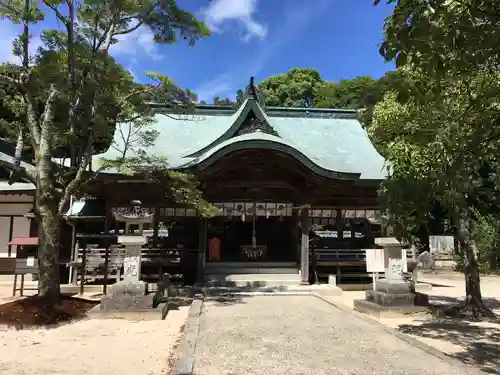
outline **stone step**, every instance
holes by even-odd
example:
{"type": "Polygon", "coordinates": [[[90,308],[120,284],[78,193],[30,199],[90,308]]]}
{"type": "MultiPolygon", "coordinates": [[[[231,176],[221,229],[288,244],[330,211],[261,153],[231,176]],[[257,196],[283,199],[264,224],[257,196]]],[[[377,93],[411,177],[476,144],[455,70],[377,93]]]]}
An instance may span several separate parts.
{"type": "Polygon", "coordinates": [[[257,274],[253,273],[251,274],[205,274],[205,284],[208,286],[226,286],[245,287],[249,286],[254,287],[267,287],[271,286],[276,287],[291,285],[300,285],[300,275],[297,273],[290,273],[286,274],[282,273],[257,274]]]}
{"type": "Polygon", "coordinates": [[[208,262],[204,265],[206,269],[221,268],[271,268],[297,268],[298,266],[296,262],[255,262],[219,262],[218,263],[208,262]]]}
{"type": "Polygon", "coordinates": [[[235,280],[216,280],[212,279],[205,282],[205,285],[209,287],[220,287],[253,288],[278,288],[299,286],[301,281],[289,280],[235,280]]]}
{"type": "Polygon", "coordinates": [[[311,294],[315,293],[326,296],[341,295],[342,291],[340,288],[322,284],[324,285],[293,285],[271,286],[203,286],[187,286],[176,289],[178,297],[194,297],[198,294],[203,294],[207,296],[238,295],[271,295],[294,295],[311,294]]]}
{"type": "Polygon", "coordinates": [[[211,278],[216,279],[235,280],[233,281],[240,280],[295,280],[300,281],[300,276],[298,273],[294,273],[286,274],[282,273],[272,274],[273,273],[265,274],[255,274],[229,274],[225,275],[217,274],[206,274],[207,279],[211,278]]]}
{"type": "Polygon", "coordinates": [[[217,268],[213,268],[205,269],[205,274],[219,274],[223,275],[236,274],[294,274],[299,274],[297,267],[283,268],[259,268],[255,267],[233,268],[217,268]]]}

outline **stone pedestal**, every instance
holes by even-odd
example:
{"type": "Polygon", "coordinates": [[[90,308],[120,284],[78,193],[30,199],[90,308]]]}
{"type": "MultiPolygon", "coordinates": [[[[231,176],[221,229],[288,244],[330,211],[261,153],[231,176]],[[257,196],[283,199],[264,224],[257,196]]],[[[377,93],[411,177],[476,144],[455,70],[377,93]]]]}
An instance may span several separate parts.
{"type": "Polygon", "coordinates": [[[377,282],[375,290],[366,291],[366,300],[370,301],[382,306],[413,306],[415,303],[415,292],[411,283],[403,281],[395,281],[384,279],[377,282]]]}
{"type": "Polygon", "coordinates": [[[404,264],[407,260],[402,258],[402,251],[403,245],[394,238],[376,238],[375,243],[384,248],[384,258],[385,278],[377,281],[374,290],[366,291],[366,296],[365,300],[358,300],[354,301],[354,308],[359,311],[372,315],[376,315],[380,316],[380,313],[391,311],[393,313],[397,311],[402,312],[421,311],[428,303],[428,298],[426,294],[416,293],[414,283],[404,280],[403,276],[404,264]]]}
{"type": "Polygon", "coordinates": [[[135,281],[128,279],[113,285],[110,289],[110,294],[103,297],[101,301],[100,308],[102,310],[138,310],[149,309],[153,307],[153,295],[147,295],[147,284],[144,282],[139,280],[135,281]]]}
{"type": "Polygon", "coordinates": [[[133,310],[133,311],[152,308],[153,302],[153,295],[147,295],[147,284],[140,280],[141,272],[141,251],[142,247],[146,242],[146,238],[141,235],[127,235],[118,237],[118,242],[125,246],[124,271],[124,279],[110,287],[110,295],[104,296],[100,305],[101,310],[133,310]]]}

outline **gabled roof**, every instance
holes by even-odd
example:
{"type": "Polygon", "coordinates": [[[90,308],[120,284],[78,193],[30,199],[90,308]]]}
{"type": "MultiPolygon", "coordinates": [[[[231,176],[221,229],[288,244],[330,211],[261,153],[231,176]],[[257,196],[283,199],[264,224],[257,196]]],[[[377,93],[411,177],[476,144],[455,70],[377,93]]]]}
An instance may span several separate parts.
{"type": "MultiPolygon", "coordinates": [[[[9,171],[12,171],[15,164],[14,147],[5,140],[0,138],[0,169],[9,171]]],[[[13,194],[27,192],[32,192],[36,190],[36,188],[32,183],[28,182],[17,182],[10,184],[8,180],[0,179],[0,193],[7,194],[13,194]]],[[[20,167],[28,170],[32,170],[36,168],[25,160],[20,161],[20,167]]]]}
{"type": "MultiPolygon", "coordinates": [[[[154,145],[147,150],[152,156],[167,157],[172,169],[203,169],[220,158],[236,150],[251,148],[266,148],[279,150],[292,156],[318,174],[333,178],[375,180],[383,180],[386,176],[383,157],[377,152],[356,117],[356,111],[350,110],[269,107],[264,110],[255,98],[248,97],[236,111],[229,106],[219,106],[199,105],[192,115],[175,115],[167,108],[157,108],[155,128],[159,133],[154,145]]],[[[92,164],[97,164],[101,157],[112,159],[117,157],[124,148],[124,140],[135,132],[126,124],[117,126],[113,144],[107,152],[96,156],[92,164]]]]}

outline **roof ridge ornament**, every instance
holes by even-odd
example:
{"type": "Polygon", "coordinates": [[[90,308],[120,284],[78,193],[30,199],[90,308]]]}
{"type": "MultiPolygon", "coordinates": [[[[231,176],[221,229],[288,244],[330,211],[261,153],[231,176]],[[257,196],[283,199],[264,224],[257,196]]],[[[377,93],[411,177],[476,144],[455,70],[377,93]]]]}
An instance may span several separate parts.
{"type": "Polygon", "coordinates": [[[258,101],[258,97],[257,90],[254,83],[254,77],[252,76],[251,75],[249,84],[247,87],[245,93],[245,99],[252,99],[258,101]]]}

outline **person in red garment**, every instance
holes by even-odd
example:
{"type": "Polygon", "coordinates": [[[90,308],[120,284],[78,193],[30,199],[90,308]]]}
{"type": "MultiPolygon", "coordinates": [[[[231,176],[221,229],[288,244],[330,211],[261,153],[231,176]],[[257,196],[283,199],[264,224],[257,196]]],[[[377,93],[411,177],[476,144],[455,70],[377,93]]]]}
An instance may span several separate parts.
{"type": "Polygon", "coordinates": [[[218,237],[214,235],[209,241],[209,260],[211,261],[220,262],[220,241],[218,237]]]}

